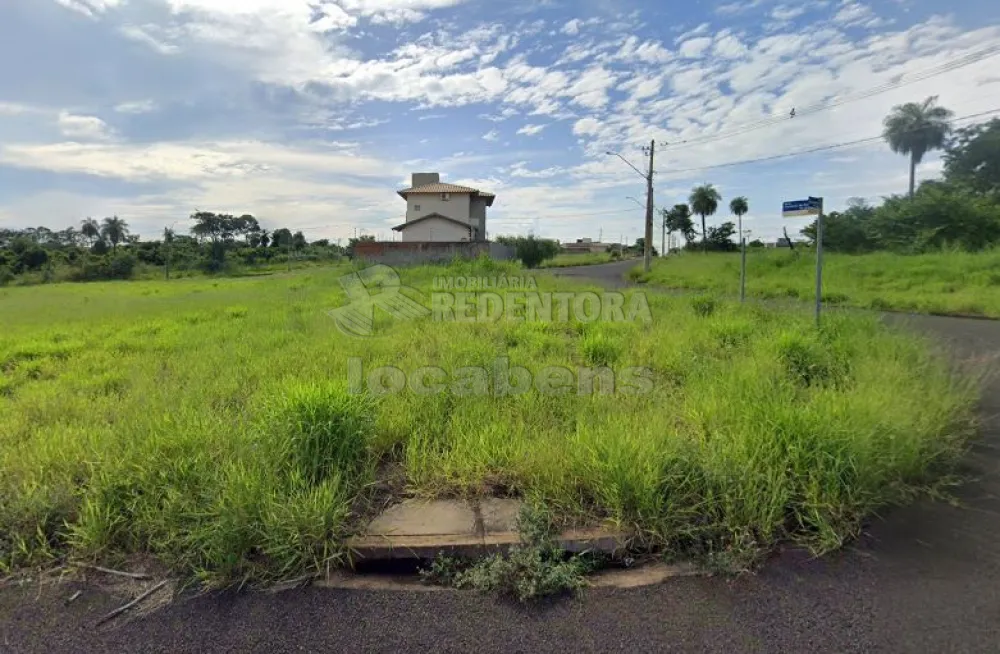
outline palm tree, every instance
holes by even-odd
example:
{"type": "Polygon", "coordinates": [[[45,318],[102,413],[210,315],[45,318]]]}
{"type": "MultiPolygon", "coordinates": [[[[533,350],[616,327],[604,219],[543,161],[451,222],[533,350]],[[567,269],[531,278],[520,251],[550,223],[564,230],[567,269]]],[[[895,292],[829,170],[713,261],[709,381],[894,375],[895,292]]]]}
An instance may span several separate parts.
{"type": "Polygon", "coordinates": [[[895,106],[892,111],[884,120],[883,137],[895,153],[910,155],[910,167],[909,196],[913,197],[915,189],[915,169],[928,151],[942,148],[951,130],[948,120],[953,114],[950,110],[936,105],[937,96],[931,96],[921,103],[909,103],[895,106]]]}
{"type": "Polygon", "coordinates": [[[108,240],[112,245],[113,249],[116,250],[118,244],[126,240],[128,236],[128,224],[123,220],[115,216],[113,218],[104,218],[101,228],[102,236],[108,240]]]}
{"type": "Polygon", "coordinates": [[[89,239],[92,245],[101,236],[101,229],[99,223],[94,218],[87,218],[81,222],[81,232],[83,236],[89,239]]]}
{"type": "Polygon", "coordinates": [[[694,188],[689,198],[690,209],[701,217],[703,251],[707,253],[707,239],[706,216],[714,215],[722,198],[718,191],[710,184],[704,184],[694,188]]]}
{"type": "Polygon", "coordinates": [[[743,240],[742,217],[749,211],[748,201],[746,197],[740,196],[732,200],[730,204],[730,212],[738,217],[738,237],[741,244],[743,240]]]}

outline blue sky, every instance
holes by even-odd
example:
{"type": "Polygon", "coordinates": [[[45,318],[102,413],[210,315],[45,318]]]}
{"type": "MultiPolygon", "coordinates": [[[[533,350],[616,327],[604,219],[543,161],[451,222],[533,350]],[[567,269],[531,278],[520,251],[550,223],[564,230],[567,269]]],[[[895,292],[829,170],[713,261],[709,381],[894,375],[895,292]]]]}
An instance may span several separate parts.
{"type": "MultiPolygon", "coordinates": [[[[173,224],[183,229],[194,209],[255,214],[265,226],[304,229],[309,238],[347,238],[357,228],[388,239],[406,210],[397,194],[411,171],[440,171],[446,181],[472,185],[498,194],[487,226],[491,234],[536,232],[567,241],[582,237],[635,240],[643,231],[642,208],[625,198],[644,194],[643,180],[607,150],[615,150],[642,166],[640,147],[651,139],[670,144],[658,152],[656,202],[664,207],[682,201],[695,183],[714,182],[726,200],[745,194],[751,205],[746,227],[768,240],[802,225],[780,219],[780,201],[821,194],[833,210],[853,196],[872,198],[906,189],[907,162],[878,143],[755,164],[680,172],[874,136],[892,105],[935,95],[959,117],[1000,108],[1000,56],[829,109],[744,132],[741,128],[800,108],[827,103],[934,68],[990,46],[1000,46],[1000,5],[970,0],[816,0],[798,3],[763,0],[664,3],[645,0],[52,0],[8,0],[0,4],[0,227],[67,227],[89,216],[120,215],[145,237],[173,224]]],[[[939,157],[929,156],[918,171],[923,179],[940,173],[939,157]]],[[[729,219],[724,209],[711,222],[729,219]]]]}

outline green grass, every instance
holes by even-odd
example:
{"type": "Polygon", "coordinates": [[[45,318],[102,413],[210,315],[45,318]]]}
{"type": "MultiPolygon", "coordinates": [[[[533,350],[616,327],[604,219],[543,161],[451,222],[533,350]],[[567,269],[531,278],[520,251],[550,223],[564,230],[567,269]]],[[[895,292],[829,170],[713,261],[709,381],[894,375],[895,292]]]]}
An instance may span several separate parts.
{"type": "Polygon", "coordinates": [[[554,258],[545,261],[541,264],[540,268],[551,268],[568,267],[609,263],[614,260],[610,253],[594,253],[566,254],[557,254],[554,258]]]}
{"type": "MultiPolygon", "coordinates": [[[[855,534],[861,518],[887,502],[903,501],[935,480],[961,452],[974,396],[972,385],[957,380],[924,340],[890,331],[869,316],[832,315],[817,332],[808,313],[650,295],[652,323],[553,322],[431,323],[429,318],[403,322],[379,313],[373,338],[342,335],[326,312],[345,303],[338,279],[348,268],[316,269],[288,275],[236,279],[127,282],[0,289],[0,568],[46,565],[67,556],[115,563],[134,555],[152,555],[180,574],[210,585],[270,581],[343,564],[345,538],[357,529],[371,484],[389,461],[402,468],[408,492],[425,496],[481,495],[499,490],[546,507],[560,524],[608,519],[637,530],[648,547],[741,563],[786,538],[826,551],[855,534]],[[375,397],[347,393],[348,357],[362,357],[366,370],[389,364],[410,372],[424,366],[490,366],[499,355],[533,371],[547,365],[649,367],[654,373],[652,393],[644,395],[554,395],[480,396],[399,394],[375,397]]],[[[435,275],[521,275],[508,264],[466,264],[405,270],[402,282],[429,293],[435,275]]],[[[539,290],[582,288],[540,274],[539,290]]]]}
{"type": "MultiPolygon", "coordinates": [[[[979,253],[952,251],[918,255],[900,255],[885,252],[859,255],[824,254],[823,297],[825,303],[882,310],[1000,318],[1000,249],[979,253]]],[[[815,297],[815,251],[803,249],[795,251],[747,249],[747,294],[764,298],[790,298],[812,301],[815,297]]],[[[738,253],[690,253],[658,260],[646,281],[673,288],[693,289],[733,295],[739,292],[740,258],[738,253]]]]}

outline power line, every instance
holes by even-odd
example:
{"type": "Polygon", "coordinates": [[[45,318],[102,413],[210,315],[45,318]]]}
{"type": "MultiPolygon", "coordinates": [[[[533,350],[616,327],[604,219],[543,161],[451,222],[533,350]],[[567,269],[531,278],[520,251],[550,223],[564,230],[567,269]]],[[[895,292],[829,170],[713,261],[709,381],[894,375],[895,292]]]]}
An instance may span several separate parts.
{"type": "Polygon", "coordinates": [[[976,63],[1000,53],[1000,45],[994,45],[969,54],[936,67],[919,72],[909,78],[886,83],[842,98],[829,103],[819,103],[801,108],[793,108],[794,115],[773,117],[737,126],[727,132],[685,140],[667,146],[668,150],[679,149],[730,138],[780,123],[796,119],[802,116],[816,113],[874,96],[946,73],[976,63]]]}
{"type": "MultiPolygon", "coordinates": [[[[663,171],[670,174],[691,172],[744,165],[754,163],[760,163],[836,149],[854,146],[881,140],[885,137],[878,135],[857,140],[825,145],[803,150],[764,157],[704,166],[681,169],[675,169],[663,171]]],[[[991,110],[952,119],[945,122],[958,122],[972,119],[1000,112],[1000,108],[991,110]]]]}

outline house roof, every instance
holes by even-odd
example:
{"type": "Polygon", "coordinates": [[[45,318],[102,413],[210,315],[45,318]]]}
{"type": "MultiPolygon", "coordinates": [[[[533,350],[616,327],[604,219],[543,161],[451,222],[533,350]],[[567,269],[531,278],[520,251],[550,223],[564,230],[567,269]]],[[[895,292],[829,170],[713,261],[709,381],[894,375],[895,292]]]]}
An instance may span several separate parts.
{"type": "Polygon", "coordinates": [[[435,218],[447,221],[467,228],[472,228],[469,224],[464,222],[435,212],[396,226],[391,229],[394,231],[402,231],[406,228],[423,221],[430,219],[435,218]]]}
{"type": "Polygon", "coordinates": [[[434,183],[405,189],[398,191],[399,195],[405,198],[410,194],[437,194],[444,193],[467,194],[478,195],[487,200],[487,206],[491,206],[495,198],[495,194],[469,187],[445,183],[434,183]]]}

